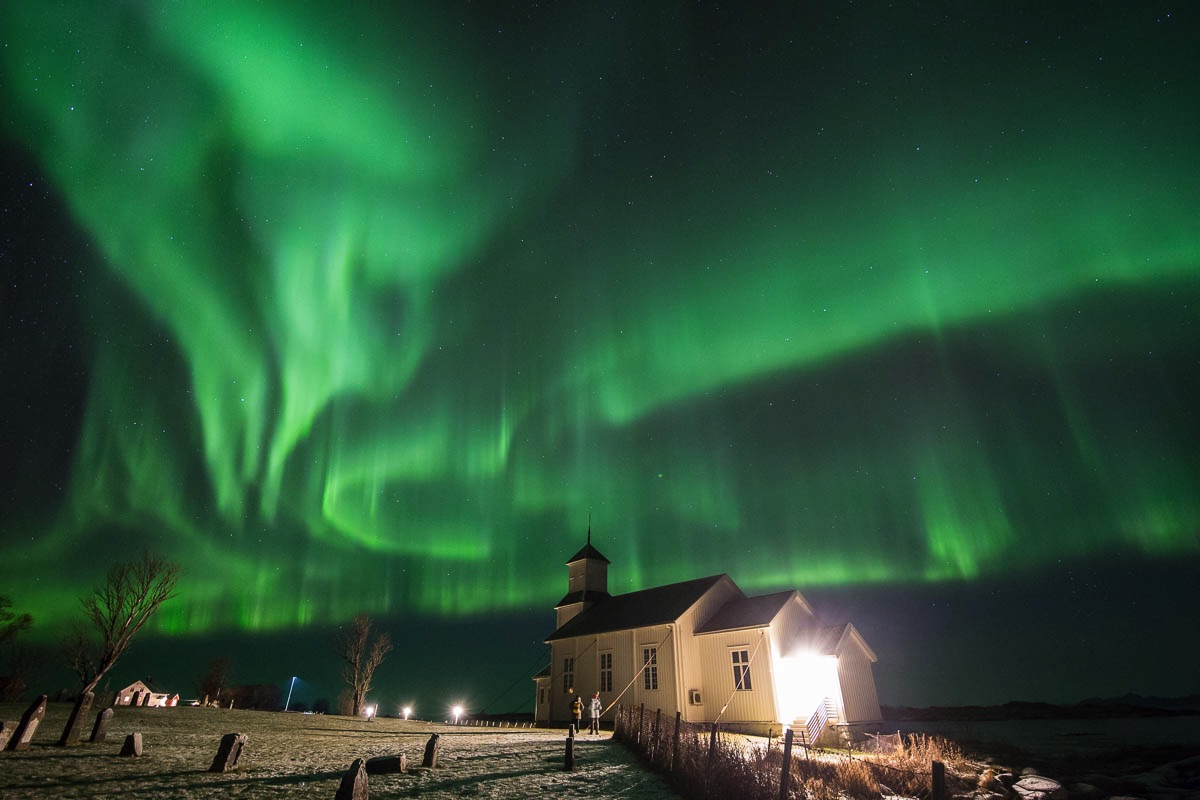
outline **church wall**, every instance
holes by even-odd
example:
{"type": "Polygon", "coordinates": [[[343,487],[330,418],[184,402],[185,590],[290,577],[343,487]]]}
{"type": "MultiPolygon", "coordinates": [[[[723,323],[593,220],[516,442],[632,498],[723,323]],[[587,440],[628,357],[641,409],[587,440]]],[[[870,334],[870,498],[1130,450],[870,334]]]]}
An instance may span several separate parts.
{"type": "Polygon", "coordinates": [[[673,716],[676,710],[677,684],[675,677],[676,658],[674,645],[667,635],[670,628],[667,624],[636,629],[630,632],[629,650],[624,657],[631,677],[641,671],[643,664],[643,650],[648,647],[657,648],[657,689],[647,689],[645,673],[638,675],[621,701],[623,705],[637,706],[644,703],[648,714],[660,708],[664,713],[673,716]]]}
{"type": "Polygon", "coordinates": [[[720,721],[722,725],[738,723],[775,724],[778,732],[777,716],[771,665],[772,649],[769,635],[764,628],[703,634],[696,637],[703,680],[704,722],[720,721]],[[750,691],[735,690],[732,653],[736,651],[745,651],[750,657],[750,691]],[[723,715],[720,710],[728,703],[723,715]]]}
{"type": "Polygon", "coordinates": [[[838,654],[838,678],[841,689],[842,701],[842,721],[848,723],[882,720],[872,669],[872,661],[854,636],[848,636],[838,654]]]}
{"type": "Polygon", "coordinates": [[[706,682],[699,637],[695,636],[695,629],[704,623],[722,606],[731,600],[741,597],[742,593],[728,576],[712,587],[681,617],[676,626],[680,669],[680,689],[677,699],[686,722],[702,722],[708,719],[708,712],[711,707],[710,699],[704,689],[706,682]],[[694,692],[699,692],[700,703],[694,702],[694,692]]]}
{"type": "Polygon", "coordinates": [[[779,654],[785,656],[792,655],[795,650],[803,646],[805,635],[811,632],[817,621],[807,602],[797,590],[771,622],[771,627],[779,654]]]}

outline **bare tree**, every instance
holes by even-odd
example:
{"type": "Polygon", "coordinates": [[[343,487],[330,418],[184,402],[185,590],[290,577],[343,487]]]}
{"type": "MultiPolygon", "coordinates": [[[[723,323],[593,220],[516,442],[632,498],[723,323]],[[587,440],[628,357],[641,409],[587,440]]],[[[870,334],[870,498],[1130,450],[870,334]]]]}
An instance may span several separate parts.
{"type": "Polygon", "coordinates": [[[16,614],[11,610],[13,605],[12,600],[8,596],[0,595],[0,645],[14,638],[20,633],[32,626],[33,620],[30,614],[26,613],[16,614]]]}
{"type": "Polygon", "coordinates": [[[370,642],[373,621],[368,615],[361,614],[354,617],[351,627],[339,634],[337,641],[339,655],[343,662],[341,670],[341,674],[350,688],[351,712],[354,717],[361,713],[367,695],[370,689],[374,673],[386,655],[393,647],[388,633],[382,633],[370,642]]]}
{"type": "Polygon", "coordinates": [[[181,571],[179,565],[146,551],[137,559],[112,565],[108,572],[106,582],[82,600],[86,620],[93,630],[80,623],[65,639],[65,646],[82,685],[81,696],[93,689],[129,647],[134,637],[146,624],[165,601],[173,597],[181,571]]]}
{"type": "Polygon", "coordinates": [[[31,627],[33,623],[33,617],[27,613],[16,613],[12,611],[13,601],[7,596],[0,595],[0,702],[16,702],[26,688],[26,677],[33,672],[33,660],[28,649],[22,646],[18,639],[19,634],[31,627]]]}
{"type": "Polygon", "coordinates": [[[198,685],[199,693],[209,701],[216,701],[222,690],[227,687],[232,662],[227,658],[216,658],[211,661],[207,671],[198,685]]]}

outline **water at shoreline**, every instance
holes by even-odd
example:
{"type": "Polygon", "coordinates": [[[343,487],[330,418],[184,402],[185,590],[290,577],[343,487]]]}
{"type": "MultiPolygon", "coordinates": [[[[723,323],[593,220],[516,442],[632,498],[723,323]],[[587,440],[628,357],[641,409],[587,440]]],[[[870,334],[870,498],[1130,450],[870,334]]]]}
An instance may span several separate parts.
{"type": "Polygon", "coordinates": [[[1138,748],[1160,748],[1176,746],[1192,746],[1200,753],[1200,715],[1088,719],[886,722],[881,725],[882,732],[923,733],[939,735],[960,743],[974,745],[986,750],[989,746],[1007,750],[1016,749],[1028,754],[1052,758],[1071,758],[1096,756],[1138,748]]]}

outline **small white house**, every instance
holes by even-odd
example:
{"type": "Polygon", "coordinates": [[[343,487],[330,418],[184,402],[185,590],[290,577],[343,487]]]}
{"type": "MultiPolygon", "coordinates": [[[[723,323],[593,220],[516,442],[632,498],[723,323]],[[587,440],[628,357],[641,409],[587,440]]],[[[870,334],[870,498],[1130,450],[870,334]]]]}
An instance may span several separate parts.
{"type": "Polygon", "coordinates": [[[118,691],[114,705],[161,707],[172,707],[178,705],[179,695],[167,692],[146,682],[139,680],[118,691]]]}
{"type": "Polygon", "coordinates": [[[568,592],[556,605],[557,627],[545,640],[551,647],[551,665],[536,676],[535,721],[546,726],[570,720],[569,706],[577,693],[587,698],[598,690],[606,710],[603,718],[611,721],[618,703],[672,715],[679,710],[684,721],[698,723],[720,722],[725,728],[759,732],[791,726],[812,742],[827,731],[879,722],[881,715],[871,666],[878,657],[852,624],[823,625],[797,590],[747,597],[728,575],[722,574],[615,596],[607,592],[608,560],[592,546],[589,542],[568,561],[568,592]]]}

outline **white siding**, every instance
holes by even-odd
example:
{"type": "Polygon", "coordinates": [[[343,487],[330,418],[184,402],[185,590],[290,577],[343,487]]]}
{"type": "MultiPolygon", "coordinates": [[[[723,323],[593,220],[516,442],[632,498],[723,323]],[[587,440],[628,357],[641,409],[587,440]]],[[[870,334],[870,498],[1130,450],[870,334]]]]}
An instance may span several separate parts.
{"type": "Polygon", "coordinates": [[[579,681],[579,669],[578,648],[582,646],[577,639],[552,642],[551,677],[549,691],[550,702],[549,715],[549,720],[554,722],[567,720],[570,716],[569,705],[574,696],[563,692],[564,670],[564,660],[568,657],[576,657],[575,672],[575,683],[579,681]]]}
{"type": "Polygon", "coordinates": [[[771,622],[772,635],[777,645],[778,654],[787,656],[800,645],[804,633],[810,630],[816,623],[815,617],[806,600],[796,590],[771,622]]]}
{"type": "Polygon", "coordinates": [[[771,664],[771,644],[766,628],[705,634],[697,637],[703,681],[704,719],[699,721],[713,722],[720,715],[720,721],[728,723],[742,722],[765,723],[776,722],[775,702],[771,664]],[[751,691],[735,691],[732,655],[734,649],[745,650],[751,654],[750,675],[751,691]],[[720,711],[727,701],[728,705],[722,716],[720,711]]]}
{"type": "Polygon", "coordinates": [[[871,660],[855,635],[848,634],[844,638],[838,654],[838,676],[842,696],[841,721],[848,723],[871,721],[879,721],[882,717],[873,677],[871,660]]]}
{"type": "Polygon", "coordinates": [[[549,676],[542,676],[535,679],[535,704],[534,721],[539,724],[547,722],[550,718],[550,706],[552,698],[551,693],[551,680],[549,676]]]}

